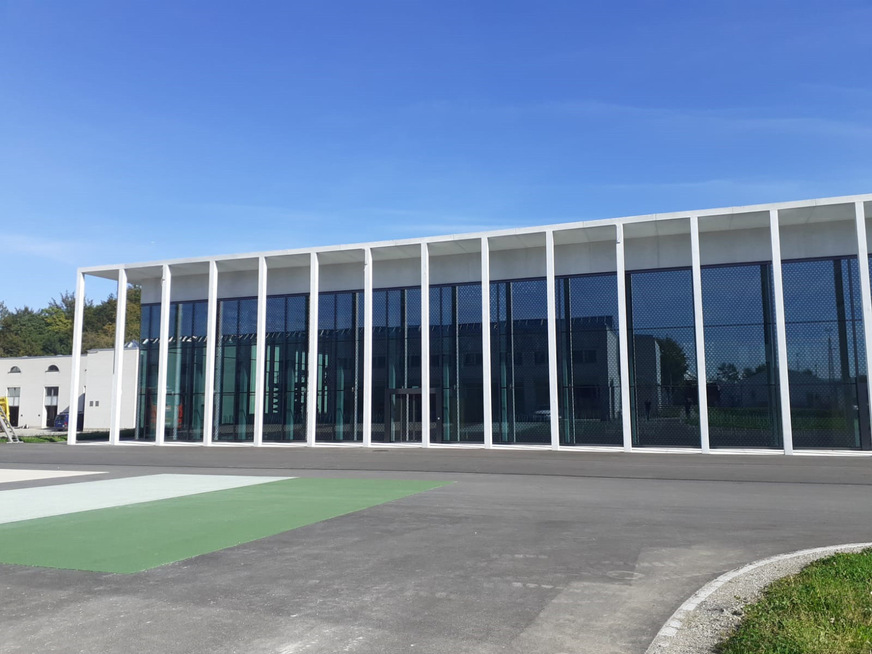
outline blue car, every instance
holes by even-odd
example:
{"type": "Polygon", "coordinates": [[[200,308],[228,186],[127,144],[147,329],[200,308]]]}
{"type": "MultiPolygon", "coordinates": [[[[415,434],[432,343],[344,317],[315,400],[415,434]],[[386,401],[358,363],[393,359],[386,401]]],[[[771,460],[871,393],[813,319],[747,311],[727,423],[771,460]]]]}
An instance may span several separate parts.
{"type": "Polygon", "coordinates": [[[64,411],[57,415],[54,421],[54,430],[59,431],[68,431],[69,416],[68,412],[64,411]]]}

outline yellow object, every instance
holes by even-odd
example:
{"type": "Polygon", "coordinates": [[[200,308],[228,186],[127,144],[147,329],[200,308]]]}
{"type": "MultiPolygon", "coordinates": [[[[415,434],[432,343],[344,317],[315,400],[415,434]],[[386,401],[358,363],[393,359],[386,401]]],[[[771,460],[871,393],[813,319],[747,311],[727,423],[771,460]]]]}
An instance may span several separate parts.
{"type": "Polygon", "coordinates": [[[3,396],[1,397],[0,398],[0,409],[4,414],[8,416],[9,411],[8,410],[8,401],[7,397],[3,396]]]}

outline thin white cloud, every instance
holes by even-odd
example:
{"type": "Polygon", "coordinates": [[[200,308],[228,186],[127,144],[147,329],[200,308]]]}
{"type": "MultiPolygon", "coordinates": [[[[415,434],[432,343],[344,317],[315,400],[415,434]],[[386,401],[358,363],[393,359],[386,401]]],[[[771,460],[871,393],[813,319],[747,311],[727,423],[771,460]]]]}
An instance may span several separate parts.
{"type": "Polygon", "coordinates": [[[611,119],[680,127],[686,130],[694,126],[710,131],[715,130],[734,132],[779,133],[811,137],[822,137],[855,140],[872,140],[872,124],[860,121],[816,116],[779,115],[783,110],[779,108],[742,107],[714,110],[697,110],[658,106],[644,106],[588,100],[523,104],[485,105],[442,101],[413,105],[411,111],[439,113],[452,113],[521,119],[536,115],[552,117],[578,117],[611,119]]]}
{"type": "Polygon", "coordinates": [[[38,238],[30,235],[10,233],[4,235],[5,248],[13,255],[36,257],[66,264],[78,264],[82,259],[83,252],[93,250],[90,244],[79,240],[67,239],[49,239],[42,237],[38,238]]]}

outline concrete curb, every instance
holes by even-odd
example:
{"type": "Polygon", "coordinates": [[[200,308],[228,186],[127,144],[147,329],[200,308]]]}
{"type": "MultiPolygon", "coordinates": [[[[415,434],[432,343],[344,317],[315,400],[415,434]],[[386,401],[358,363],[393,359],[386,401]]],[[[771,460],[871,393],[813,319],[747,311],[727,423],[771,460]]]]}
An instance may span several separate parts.
{"type": "Polygon", "coordinates": [[[777,579],[797,572],[810,562],[836,553],[858,551],[872,547],[872,543],[855,543],[802,550],[778,555],[759,560],[726,573],[702,587],[682,604],[665,623],[646,651],[646,654],[710,654],[723,635],[740,621],[743,607],[756,600],[763,589],[777,579]]]}

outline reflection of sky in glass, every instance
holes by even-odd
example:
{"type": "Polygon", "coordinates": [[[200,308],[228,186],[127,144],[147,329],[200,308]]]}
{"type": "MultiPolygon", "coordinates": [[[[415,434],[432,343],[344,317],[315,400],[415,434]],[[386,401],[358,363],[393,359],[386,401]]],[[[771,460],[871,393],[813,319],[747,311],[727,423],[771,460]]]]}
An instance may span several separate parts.
{"type": "Polygon", "coordinates": [[[420,288],[415,287],[406,289],[373,290],[373,327],[401,327],[403,323],[403,295],[405,292],[405,305],[406,322],[408,326],[420,326],[421,310],[420,300],[421,292],[420,288]]]}
{"type": "Polygon", "coordinates": [[[692,281],[690,269],[635,272],[630,273],[628,281],[632,299],[631,330],[634,336],[651,335],[658,339],[671,339],[677,342],[684,352],[688,363],[688,375],[695,376],[696,365],[692,281]]]}
{"type": "MultiPolygon", "coordinates": [[[[707,267],[701,270],[702,300],[705,330],[706,374],[709,379],[714,378],[720,365],[732,363],[740,374],[746,368],[755,369],[766,362],[763,296],[761,284],[761,264],[707,267]]],[[[769,265],[764,265],[766,283],[771,288],[771,273],[769,265]]],[[[770,321],[773,315],[770,299],[770,321]]]]}
{"type": "Polygon", "coordinates": [[[189,301],[171,304],[170,319],[170,334],[172,338],[197,336],[202,338],[206,333],[206,301],[189,301]]]}
{"type": "Polygon", "coordinates": [[[537,279],[508,282],[492,282],[490,291],[491,305],[491,318],[492,322],[507,320],[508,297],[511,297],[511,317],[512,321],[547,319],[547,287],[545,279],[537,279]]]}
{"type": "Polygon", "coordinates": [[[763,311],[761,287],[761,272],[759,264],[723,267],[705,268],[701,269],[702,300],[705,325],[728,325],[759,324],[763,322],[763,311]]]}
{"type": "Polygon", "coordinates": [[[634,272],[630,273],[632,289],[632,317],[634,329],[638,332],[642,330],[670,327],[694,327],[692,279],[690,269],[672,270],[634,272]]]}
{"type": "Polygon", "coordinates": [[[361,293],[357,291],[325,293],[319,294],[319,310],[318,317],[319,329],[350,329],[355,323],[355,318],[358,326],[362,326],[363,298],[361,293]],[[354,316],[354,295],[359,296],[357,316],[354,316]]]}
{"type": "Polygon", "coordinates": [[[220,321],[221,333],[226,335],[237,333],[238,314],[238,302],[234,300],[222,300],[220,304],[220,321]]]}
{"type": "MultiPolygon", "coordinates": [[[[610,274],[582,276],[569,278],[569,318],[611,317],[612,329],[618,331],[617,278],[616,274],[610,274]]],[[[563,287],[558,284],[557,301],[557,319],[566,319],[565,295],[560,291],[563,287]]],[[[572,329],[579,329],[584,328],[580,326],[572,329]]],[[[597,328],[591,325],[592,330],[597,328]]]]}
{"type": "Polygon", "coordinates": [[[458,302],[458,323],[462,325],[481,324],[481,286],[478,282],[473,284],[434,286],[430,286],[430,325],[453,325],[452,301],[453,289],[457,288],[458,302]]]}
{"type": "Polygon", "coordinates": [[[847,359],[847,376],[866,373],[865,350],[862,337],[862,311],[857,258],[838,260],[842,278],[841,294],[844,299],[845,339],[841,340],[838,320],[836,272],[832,260],[802,261],[790,261],[783,264],[783,276],[785,315],[789,367],[793,370],[808,370],[822,379],[838,378],[842,376],[842,359],[847,359]]]}
{"type": "MultiPolygon", "coordinates": [[[[784,291],[785,317],[786,322],[800,322],[833,321],[837,319],[834,267],[832,260],[820,260],[816,261],[796,261],[783,263],[782,270],[784,291]]],[[[862,315],[861,298],[859,284],[859,272],[856,258],[839,262],[842,273],[843,297],[847,319],[858,318],[862,315]]]]}
{"type": "Polygon", "coordinates": [[[292,332],[305,331],[308,325],[307,307],[308,295],[295,295],[293,296],[271,296],[267,298],[266,333],[292,332]]]}
{"type": "Polygon", "coordinates": [[[158,339],[160,334],[160,304],[147,304],[142,306],[141,311],[141,339],[158,339]]]}

